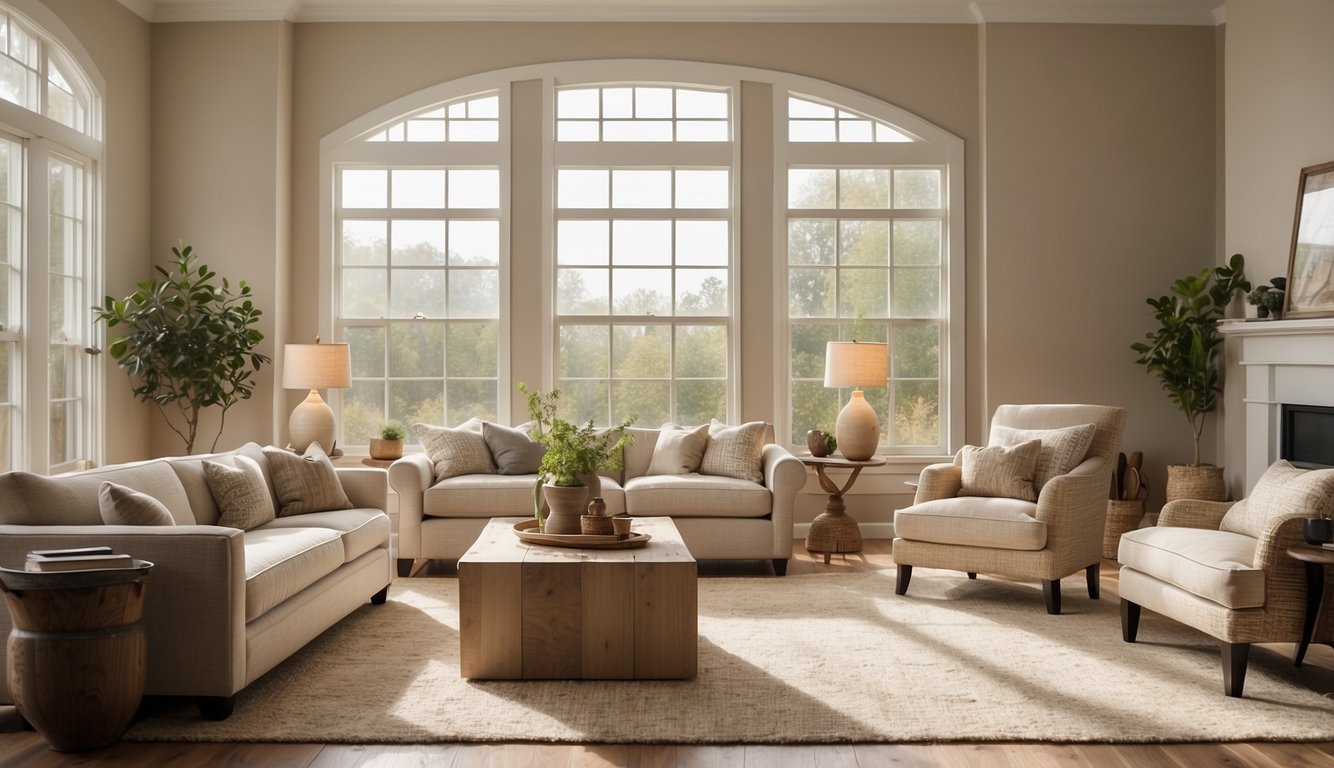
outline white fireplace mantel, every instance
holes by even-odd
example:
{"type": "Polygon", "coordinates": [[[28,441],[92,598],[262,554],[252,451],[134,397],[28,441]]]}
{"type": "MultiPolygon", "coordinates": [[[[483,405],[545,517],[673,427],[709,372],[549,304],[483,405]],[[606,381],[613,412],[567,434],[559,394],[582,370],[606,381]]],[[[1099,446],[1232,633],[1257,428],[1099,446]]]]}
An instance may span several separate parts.
{"type": "Polygon", "coordinates": [[[1230,453],[1243,456],[1242,476],[1247,489],[1252,487],[1266,468],[1279,458],[1280,434],[1280,406],[1285,403],[1325,406],[1334,406],[1334,318],[1258,321],[1225,320],[1220,326],[1221,334],[1241,341],[1238,362],[1243,371],[1244,435],[1244,451],[1230,453]]]}

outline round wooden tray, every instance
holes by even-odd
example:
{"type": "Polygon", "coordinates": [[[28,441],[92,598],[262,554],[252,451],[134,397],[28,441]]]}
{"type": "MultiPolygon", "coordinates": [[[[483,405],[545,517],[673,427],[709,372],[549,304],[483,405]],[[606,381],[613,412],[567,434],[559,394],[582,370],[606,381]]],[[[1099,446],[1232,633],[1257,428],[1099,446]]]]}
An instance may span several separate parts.
{"type": "Polygon", "coordinates": [[[650,534],[632,531],[627,539],[620,539],[613,535],[547,534],[538,532],[538,519],[529,519],[513,525],[514,533],[525,543],[584,549],[627,549],[645,546],[651,538],[650,534]]]}

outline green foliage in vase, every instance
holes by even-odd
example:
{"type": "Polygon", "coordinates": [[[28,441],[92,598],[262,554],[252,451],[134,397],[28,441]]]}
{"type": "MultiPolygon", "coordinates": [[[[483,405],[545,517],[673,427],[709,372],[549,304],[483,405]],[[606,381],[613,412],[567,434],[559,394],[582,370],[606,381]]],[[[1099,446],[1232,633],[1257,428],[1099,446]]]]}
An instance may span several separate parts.
{"type": "Polygon", "coordinates": [[[1217,395],[1222,391],[1217,361],[1222,339],[1217,326],[1229,304],[1239,295],[1248,292],[1252,286],[1244,277],[1244,257],[1235,253],[1227,265],[1205,270],[1176,280],[1168,295],[1145,300],[1155,311],[1158,328],[1146,334],[1146,341],[1131,343],[1131,349],[1139,355],[1136,361],[1157,377],[1164,389],[1188,419],[1194,440],[1194,465],[1200,465],[1200,439],[1205,417],[1217,407],[1217,395]]]}
{"type": "Polygon", "coordinates": [[[823,439],[826,449],[826,455],[833,455],[837,448],[837,440],[835,436],[832,432],[823,432],[823,439]]]}
{"type": "Polygon", "coordinates": [[[539,485],[546,483],[567,487],[583,485],[582,477],[603,470],[620,469],[623,449],[633,444],[634,438],[626,430],[633,422],[633,418],[607,429],[596,429],[591,420],[579,426],[559,417],[557,413],[560,390],[552,390],[545,394],[538,390],[529,390],[525,383],[519,383],[518,388],[526,397],[529,414],[536,424],[529,432],[530,437],[547,449],[539,465],[539,485]]]}
{"type": "Polygon", "coordinates": [[[94,318],[122,334],[112,337],[108,351],[133,380],[134,397],[157,407],[172,430],[184,440],[186,453],[193,453],[202,409],[220,406],[221,419],[210,449],[215,450],[224,427],[227,410],[254,393],[254,376],[270,358],[256,350],[264,337],[256,326],[263,312],[253,304],[250,286],[243,280],[233,285],[203,264],[197,264],[191,247],[182,243],[172,249],[175,259],[171,270],[155,265],[157,279],[139,281],[133,294],[119,300],[107,295],[102,306],[93,306],[94,318]]]}

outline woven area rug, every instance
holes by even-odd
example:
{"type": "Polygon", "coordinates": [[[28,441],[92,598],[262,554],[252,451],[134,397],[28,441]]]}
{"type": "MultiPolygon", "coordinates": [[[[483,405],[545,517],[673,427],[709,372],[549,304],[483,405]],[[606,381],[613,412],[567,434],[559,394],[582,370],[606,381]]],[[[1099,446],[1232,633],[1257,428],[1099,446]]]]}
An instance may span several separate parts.
{"type": "Polygon", "coordinates": [[[895,596],[893,572],[791,576],[784,578],[706,578],[699,581],[699,675],[695,681],[606,682],[590,681],[486,682],[459,678],[456,578],[398,579],[385,606],[366,605],[237,696],[235,714],[225,722],[202,722],[190,702],[165,699],[134,724],[124,738],[134,741],[278,741],[365,743],[427,743],[447,741],[528,741],[626,743],[782,743],[964,741],[1140,742],[1334,739],[1334,694],[1311,683],[1332,676],[1296,669],[1276,651],[1254,649],[1243,700],[1223,696],[1218,646],[1211,638],[1145,612],[1136,645],[1121,642],[1115,596],[1092,602],[1069,583],[1063,616],[1046,615],[1039,586],[917,568],[908,597],[895,596]]]}

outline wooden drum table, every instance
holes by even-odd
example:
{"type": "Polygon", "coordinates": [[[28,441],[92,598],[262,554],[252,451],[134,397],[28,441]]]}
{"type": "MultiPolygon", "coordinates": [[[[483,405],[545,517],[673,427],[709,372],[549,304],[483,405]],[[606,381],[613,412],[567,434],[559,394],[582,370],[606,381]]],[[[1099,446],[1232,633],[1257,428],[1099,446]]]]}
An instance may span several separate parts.
{"type": "Polygon", "coordinates": [[[460,676],[475,679],[687,679],[696,677],[698,648],[697,566],[670,517],[633,518],[633,532],[651,535],[643,547],[616,549],[587,549],[524,543],[513,528],[521,519],[492,519],[458,563],[460,606],[460,676]]]}
{"type": "Polygon", "coordinates": [[[874,458],[863,461],[856,461],[843,458],[806,456],[800,458],[803,463],[814,468],[821,486],[829,495],[825,510],[812,521],[805,544],[807,551],[812,554],[824,554],[824,564],[830,563],[831,554],[854,553],[862,551],[862,536],[856,520],[847,515],[843,496],[852,486],[863,468],[882,466],[886,463],[886,459],[874,458]],[[850,469],[851,473],[842,487],[838,486],[826,473],[827,468],[850,469]]]}

